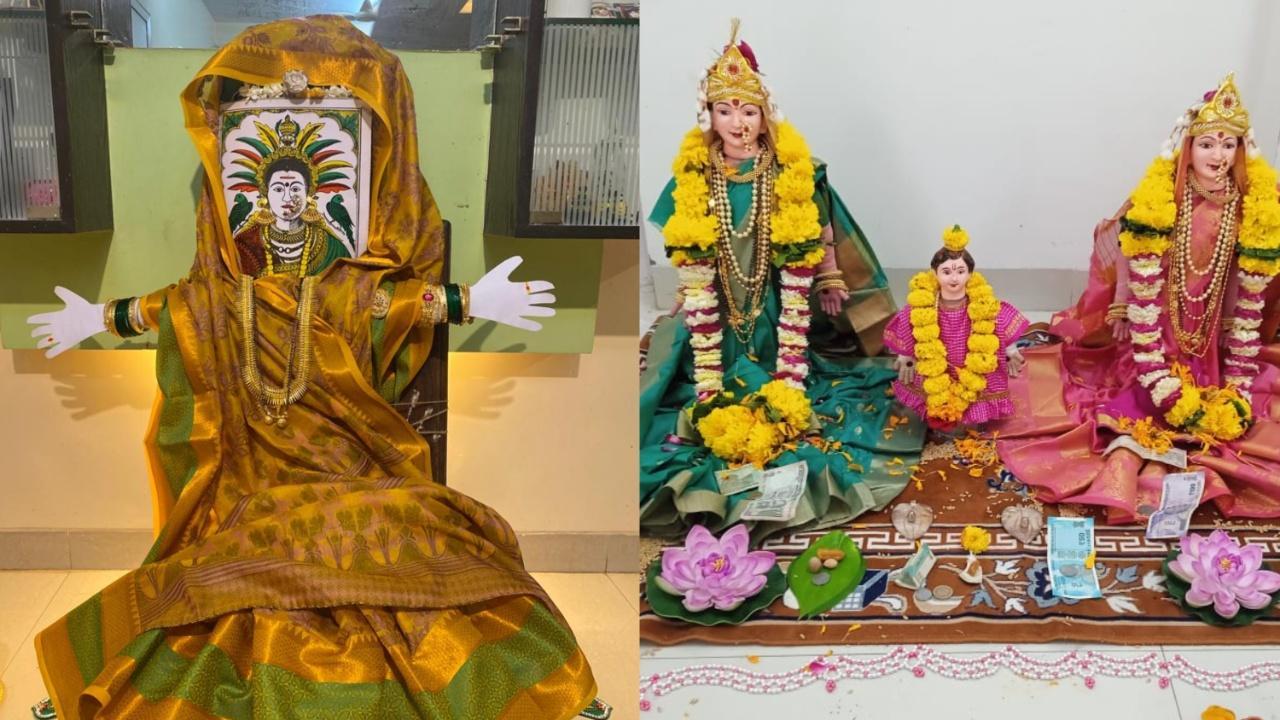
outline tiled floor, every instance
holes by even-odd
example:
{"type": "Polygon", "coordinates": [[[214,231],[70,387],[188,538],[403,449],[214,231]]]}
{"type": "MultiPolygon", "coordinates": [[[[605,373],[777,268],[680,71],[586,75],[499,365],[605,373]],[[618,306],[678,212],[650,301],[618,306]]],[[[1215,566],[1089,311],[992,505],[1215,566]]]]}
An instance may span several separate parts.
{"type": "MultiPolygon", "coordinates": [[[[638,716],[637,693],[637,575],[607,574],[534,573],[535,578],[544,586],[570,623],[593,668],[603,698],[617,707],[614,717],[620,720],[635,720],[638,716]]],[[[0,720],[28,720],[31,716],[29,706],[46,694],[38,671],[33,644],[34,634],[121,575],[123,571],[46,571],[12,572],[0,572],[0,676],[6,689],[0,704],[0,720]]]]}
{"type": "MultiPolygon", "coordinates": [[[[832,694],[816,683],[794,692],[775,695],[755,695],[721,688],[689,687],[651,700],[650,718],[662,718],[778,717],[884,719],[931,718],[996,720],[1034,718],[1038,720],[1078,719],[1199,720],[1204,709],[1215,704],[1233,710],[1239,718],[1255,716],[1269,720],[1280,720],[1280,682],[1231,693],[1203,691],[1175,681],[1169,689],[1160,689],[1156,680],[1098,677],[1092,690],[1079,678],[1056,682],[1027,680],[1003,670],[990,677],[974,681],[952,680],[931,674],[919,679],[905,672],[870,681],[841,680],[832,694]]],[[[891,646],[774,647],[691,644],[661,648],[647,644],[641,646],[641,677],[707,663],[726,664],[745,668],[757,674],[790,672],[827,652],[876,658],[892,650],[891,646]]],[[[1280,647],[1118,647],[1061,643],[1018,646],[1037,660],[1054,661],[1070,650],[1096,650],[1118,658],[1132,658],[1155,651],[1169,657],[1177,653],[1199,667],[1225,672],[1256,662],[1280,663],[1280,647]]],[[[949,655],[975,657],[1003,646],[969,644],[941,646],[949,655]]]]}

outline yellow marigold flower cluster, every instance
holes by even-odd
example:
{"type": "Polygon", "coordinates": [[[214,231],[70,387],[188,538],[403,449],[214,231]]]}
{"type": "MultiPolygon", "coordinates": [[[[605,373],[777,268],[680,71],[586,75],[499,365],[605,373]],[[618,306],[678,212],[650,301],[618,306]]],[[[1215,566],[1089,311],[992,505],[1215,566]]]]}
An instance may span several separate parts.
{"type": "Polygon", "coordinates": [[[967,551],[976,555],[985,551],[990,545],[992,538],[990,532],[978,526],[969,525],[965,527],[962,533],[962,547],[967,551]]]}
{"type": "MultiPolygon", "coordinates": [[[[696,249],[706,251],[714,247],[717,237],[718,220],[714,213],[708,213],[710,190],[704,172],[709,159],[709,151],[701,130],[695,127],[683,138],[680,149],[673,163],[672,169],[676,182],[673,194],[674,212],[662,229],[667,249],[696,249]]],[[[671,252],[672,263],[677,266],[691,262],[692,258],[687,251],[671,252]]]]}
{"type": "Polygon", "coordinates": [[[1248,188],[1243,200],[1243,215],[1237,236],[1241,250],[1239,265],[1244,270],[1261,275],[1274,276],[1280,273],[1280,247],[1280,199],[1275,190],[1277,186],[1277,173],[1260,156],[1248,160],[1246,166],[1248,188]]]}
{"type": "Polygon", "coordinates": [[[1128,418],[1122,418],[1119,423],[1119,429],[1123,432],[1127,432],[1139,445],[1156,453],[1162,454],[1172,449],[1173,445],[1173,434],[1156,425],[1153,417],[1147,417],[1135,422],[1128,418]]]}
{"type": "MultiPolygon", "coordinates": [[[[819,211],[813,199],[815,170],[809,149],[803,137],[790,123],[782,122],[777,126],[776,151],[781,170],[774,184],[777,206],[771,218],[771,241],[777,247],[815,242],[820,237],[819,211]]],[[[791,262],[791,266],[814,267],[821,262],[824,252],[820,243],[814,243],[816,247],[807,252],[799,259],[791,262]]]]}
{"type": "Polygon", "coordinates": [[[803,391],[793,387],[784,382],[776,380],[765,384],[759,389],[758,394],[781,416],[782,422],[801,431],[808,428],[811,417],[811,406],[803,391]]]}
{"type": "Polygon", "coordinates": [[[957,224],[944,231],[943,236],[943,241],[944,247],[954,252],[958,252],[964,249],[968,245],[969,239],[967,231],[957,224]]]}
{"type": "Polygon", "coordinates": [[[1181,380],[1181,396],[1172,408],[1166,412],[1164,418],[1171,426],[1184,429],[1195,434],[1209,436],[1217,440],[1226,441],[1237,439],[1247,431],[1253,420],[1251,404],[1235,389],[1230,387],[1219,388],[1212,386],[1198,387],[1188,368],[1180,364],[1175,364],[1172,369],[1174,376],[1181,380]]]}
{"type": "Polygon", "coordinates": [[[1162,255],[1170,245],[1168,234],[1172,232],[1177,216],[1177,208],[1174,196],[1175,166],[1173,160],[1157,156],[1149,166],[1143,178],[1130,196],[1132,206],[1125,216],[1128,221],[1148,227],[1157,232],[1158,236],[1140,236],[1127,229],[1120,233],[1121,248],[1127,258],[1147,254],[1162,255]]]}
{"type": "Polygon", "coordinates": [[[968,408],[986,388],[986,376],[997,368],[999,341],[995,334],[995,319],[1001,306],[991,287],[979,273],[971,274],[967,287],[971,328],[964,366],[957,369],[955,381],[950,374],[946,348],[940,338],[937,308],[938,280],[932,271],[923,271],[914,275],[910,282],[907,300],[915,345],[916,372],[920,374],[926,398],[926,412],[931,417],[947,424],[959,422],[968,408]]]}
{"type": "Polygon", "coordinates": [[[713,454],[731,463],[750,463],[762,467],[779,455],[785,443],[798,437],[809,428],[812,412],[810,404],[803,392],[778,379],[764,385],[755,393],[747,395],[740,403],[716,408],[698,421],[697,428],[706,446],[713,454]]]}

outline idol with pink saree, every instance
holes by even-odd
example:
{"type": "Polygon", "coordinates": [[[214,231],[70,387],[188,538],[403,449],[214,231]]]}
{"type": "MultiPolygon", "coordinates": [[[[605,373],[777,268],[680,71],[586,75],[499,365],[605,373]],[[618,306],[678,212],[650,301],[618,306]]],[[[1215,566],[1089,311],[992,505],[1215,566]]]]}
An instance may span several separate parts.
{"type": "Polygon", "coordinates": [[[1228,518],[1280,518],[1280,346],[1274,344],[1277,320],[1275,276],[1280,269],[1280,201],[1276,173],[1259,154],[1233,78],[1229,77],[1187,111],[1123,208],[1096,228],[1087,287],[1075,306],[1054,316],[1049,330],[1064,342],[1025,351],[1027,370],[1010,385],[1015,414],[993,428],[1002,462],[1046,502],[1075,503],[1102,509],[1108,523],[1136,523],[1159,505],[1164,475],[1183,469],[1154,458],[1173,448],[1187,450],[1187,472],[1205,472],[1203,499],[1228,518]],[[1128,446],[1105,452],[1123,434],[1135,441],[1128,446]]]}

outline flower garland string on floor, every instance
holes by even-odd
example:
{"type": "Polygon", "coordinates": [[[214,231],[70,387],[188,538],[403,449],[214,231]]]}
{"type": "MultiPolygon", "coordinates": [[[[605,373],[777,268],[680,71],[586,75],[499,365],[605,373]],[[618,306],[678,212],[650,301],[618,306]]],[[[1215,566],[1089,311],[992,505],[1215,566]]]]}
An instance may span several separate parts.
{"type": "Polygon", "coordinates": [[[1152,652],[1136,658],[1121,658],[1094,651],[1071,651],[1054,660],[1038,660],[1010,645],[978,657],[959,657],[924,645],[900,646],[878,658],[846,655],[819,656],[802,667],[783,673],[758,673],[738,666],[723,664],[700,664],[650,675],[640,680],[640,710],[647,711],[654,707],[650,697],[659,698],[680,689],[698,686],[724,688],[752,694],[776,694],[795,691],[816,683],[823,683],[827,692],[834,692],[840,680],[873,680],[905,671],[921,679],[930,673],[954,680],[979,680],[1006,669],[1026,679],[1052,681],[1081,677],[1087,689],[1095,688],[1097,677],[1156,679],[1161,689],[1167,689],[1175,679],[1200,689],[1216,691],[1237,691],[1280,680],[1280,662],[1256,662],[1226,673],[1197,667],[1178,653],[1166,660],[1160,653],[1152,652]]]}
{"type": "MultiPolygon", "coordinates": [[[[719,312],[720,299],[716,289],[717,243],[726,244],[733,228],[723,227],[714,203],[726,201],[714,198],[708,176],[712,152],[701,128],[695,128],[686,134],[672,168],[675,178],[674,213],[664,226],[665,247],[678,272],[694,356],[695,382],[699,400],[705,401],[724,391],[722,349],[724,327],[719,312]]],[[[801,390],[809,371],[807,356],[807,338],[810,322],[809,298],[815,268],[824,257],[818,209],[814,200],[814,166],[806,141],[789,123],[779,122],[775,142],[777,176],[773,183],[773,202],[762,205],[771,209],[768,218],[757,218],[757,232],[761,232],[761,221],[766,221],[770,240],[769,258],[756,257],[756,263],[769,261],[780,270],[781,313],[778,322],[778,354],[773,377],[801,390]]]]}

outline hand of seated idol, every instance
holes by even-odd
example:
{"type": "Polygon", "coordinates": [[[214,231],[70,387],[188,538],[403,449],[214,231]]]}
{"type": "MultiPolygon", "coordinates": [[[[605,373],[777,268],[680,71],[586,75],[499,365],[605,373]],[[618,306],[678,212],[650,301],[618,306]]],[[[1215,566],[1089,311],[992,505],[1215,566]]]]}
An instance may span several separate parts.
{"type": "Polygon", "coordinates": [[[915,376],[915,363],[913,359],[905,356],[896,356],[894,366],[898,374],[898,380],[904,384],[910,385],[913,381],[915,376]]]}
{"type": "Polygon", "coordinates": [[[68,349],[76,347],[79,343],[97,333],[106,331],[104,316],[104,304],[93,304],[67,288],[56,286],[54,292],[66,304],[62,310],[28,316],[27,322],[36,326],[30,335],[36,338],[39,347],[48,348],[45,354],[47,358],[53,358],[68,349]]]}
{"type": "Polygon", "coordinates": [[[1017,377],[1021,372],[1025,364],[1025,359],[1017,346],[1011,346],[1006,350],[1007,362],[1007,372],[1010,377],[1017,377]]]}
{"type": "Polygon", "coordinates": [[[550,291],[554,289],[553,284],[547,281],[512,282],[509,278],[511,272],[523,262],[521,256],[514,256],[505,260],[487,273],[471,287],[470,312],[474,318],[490,320],[525,330],[536,331],[541,329],[541,324],[528,318],[555,316],[555,309],[548,305],[555,303],[555,296],[550,291]]]}
{"type": "Polygon", "coordinates": [[[847,291],[836,288],[827,288],[819,292],[819,302],[820,306],[825,313],[832,316],[838,315],[841,311],[850,294],[847,291]]]}

